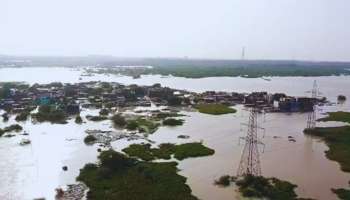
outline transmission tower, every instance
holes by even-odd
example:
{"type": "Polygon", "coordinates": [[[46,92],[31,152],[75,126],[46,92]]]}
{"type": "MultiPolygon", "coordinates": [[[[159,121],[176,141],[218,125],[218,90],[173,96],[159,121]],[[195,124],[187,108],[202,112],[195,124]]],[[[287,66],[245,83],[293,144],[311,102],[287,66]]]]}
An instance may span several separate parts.
{"type": "Polygon", "coordinates": [[[314,129],[316,125],[316,100],[318,93],[318,91],[317,84],[316,79],[313,84],[312,95],[312,101],[311,99],[313,106],[313,111],[308,113],[307,124],[307,129],[314,129]]]}
{"type": "Polygon", "coordinates": [[[237,175],[238,176],[251,175],[256,176],[260,176],[261,174],[261,170],[259,154],[258,144],[262,144],[258,139],[257,135],[258,125],[257,119],[258,117],[258,112],[259,112],[258,108],[252,107],[250,111],[249,120],[248,125],[247,136],[243,138],[245,140],[245,144],[238,170],[237,175]]]}

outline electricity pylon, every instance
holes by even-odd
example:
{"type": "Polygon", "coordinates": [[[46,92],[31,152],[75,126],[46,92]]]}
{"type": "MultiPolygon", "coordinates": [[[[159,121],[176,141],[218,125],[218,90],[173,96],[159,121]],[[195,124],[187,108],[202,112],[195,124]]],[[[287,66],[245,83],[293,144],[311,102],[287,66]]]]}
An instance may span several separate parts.
{"type": "Polygon", "coordinates": [[[313,106],[313,111],[308,113],[307,124],[307,129],[314,129],[316,125],[316,100],[318,93],[318,91],[317,84],[316,79],[313,84],[312,95],[312,101],[311,99],[313,106]]]}
{"type": "Polygon", "coordinates": [[[249,121],[247,125],[248,126],[247,135],[248,136],[244,137],[245,143],[244,149],[242,154],[240,163],[238,169],[237,176],[253,175],[254,176],[261,176],[261,172],[260,159],[259,153],[258,144],[262,144],[258,139],[257,135],[258,125],[257,119],[259,110],[255,107],[252,107],[250,111],[249,121]]]}

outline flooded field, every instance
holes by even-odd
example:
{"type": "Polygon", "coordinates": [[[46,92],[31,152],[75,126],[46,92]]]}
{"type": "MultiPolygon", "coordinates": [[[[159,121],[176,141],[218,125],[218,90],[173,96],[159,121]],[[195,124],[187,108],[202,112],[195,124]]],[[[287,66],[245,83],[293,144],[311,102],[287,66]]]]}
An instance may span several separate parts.
{"type": "MultiPolygon", "coordinates": [[[[0,199],[30,199],[42,197],[53,200],[56,187],[75,182],[75,178],[85,163],[96,161],[98,145],[88,146],[84,144],[83,139],[86,135],[85,130],[90,129],[112,130],[110,121],[96,122],[88,122],[81,125],[75,124],[73,118],[68,124],[60,125],[53,125],[49,123],[33,124],[29,121],[20,124],[29,135],[19,135],[9,138],[0,137],[0,157],[4,160],[0,164],[0,199]],[[31,145],[19,146],[21,138],[28,138],[32,141],[31,145]],[[67,166],[69,171],[63,171],[61,166],[67,166]]],[[[260,132],[259,136],[266,148],[261,147],[261,162],[263,175],[283,179],[298,185],[297,192],[301,197],[307,197],[328,200],[337,199],[330,189],[335,188],[346,187],[350,178],[350,174],[341,171],[338,163],[328,160],[323,152],[328,149],[325,144],[317,139],[304,136],[303,131],[306,125],[307,114],[297,113],[292,114],[270,113],[259,117],[259,125],[266,129],[266,133],[260,132]],[[294,137],[296,142],[288,142],[288,136],[294,137]]],[[[227,174],[235,175],[240,160],[243,143],[239,144],[239,137],[245,136],[245,128],[241,124],[247,122],[248,112],[237,106],[238,112],[234,114],[215,116],[194,112],[182,111],[185,115],[185,125],[173,128],[162,127],[148,138],[159,144],[164,142],[183,143],[202,140],[205,145],[216,150],[213,156],[188,159],[181,161],[178,167],[181,169],[180,174],[188,178],[187,182],[193,190],[193,194],[203,200],[220,199],[224,200],[241,199],[233,187],[221,188],[212,184],[214,180],[222,175],[227,174]],[[190,139],[178,139],[177,135],[189,135],[190,139]]],[[[76,82],[97,80],[118,82],[128,84],[150,85],[156,83],[175,88],[201,92],[208,90],[247,92],[258,91],[283,92],[289,95],[304,96],[310,95],[307,91],[311,90],[313,80],[317,80],[322,95],[334,102],[340,93],[350,98],[350,77],[345,76],[335,77],[272,77],[270,82],[259,78],[249,79],[237,77],[218,77],[198,79],[192,79],[173,77],[163,78],[157,75],[148,75],[136,80],[130,77],[109,75],[81,76],[82,72],[68,68],[6,68],[0,70],[0,82],[21,81],[32,83],[47,83],[56,81],[65,82],[76,82]]],[[[337,110],[350,111],[350,103],[346,104],[320,107],[318,118],[324,112],[337,110]]],[[[120,140],[112,143],[113,148],[119,150],[136,141],[120,140]]],[[[0,128],[16,123],[12,117],[7,123],[0,122],[0,128]]],[[[98,110],[84,110],[81,115],[94,114],[98,110]]],[[[320,126],[331,125],[339,125],[328,123],[319,123],[320,126]]]]}

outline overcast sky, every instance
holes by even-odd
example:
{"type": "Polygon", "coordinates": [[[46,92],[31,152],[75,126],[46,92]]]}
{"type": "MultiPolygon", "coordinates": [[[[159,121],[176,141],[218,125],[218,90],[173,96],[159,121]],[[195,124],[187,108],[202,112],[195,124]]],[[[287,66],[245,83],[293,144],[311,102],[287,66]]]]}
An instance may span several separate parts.
{"type": "Polygon", "coordinates": [[[350,0],[170,0],[0,0],[0,54],[21,55],[82,55],[97,54],[112,55],[122,57],[175,57],[239,59],[241,55],[241,48],[246,46],[246,59],[287,59],[310,60],[345,60],[350,61],[350,0]]]}

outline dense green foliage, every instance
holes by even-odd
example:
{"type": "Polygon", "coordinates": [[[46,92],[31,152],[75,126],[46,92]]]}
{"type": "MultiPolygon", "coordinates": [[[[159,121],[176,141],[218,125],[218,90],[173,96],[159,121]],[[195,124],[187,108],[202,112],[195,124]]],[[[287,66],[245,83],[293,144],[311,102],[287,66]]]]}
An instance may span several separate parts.
{"type": "Polygon", "coordinates": [[[30,112],[25,111],[20,113],[15,117],[16,122],[17,121],[26,121],[27,120],[29,115],[30,115],[30,112]]]}
{"type": "Polygon", "coordinates": [[[159,112],[161,113],[157,113],[155,116],[155,118],[161,120],[161,119],[165,119],[169,117],[181,117],[185,115],[181,114],[180,114],[176,112],[159,112]]]}
{"type": "Polygon", "coordinates": [[[104,108],[100,110],[99,113],[100,115],[105,116],[109,114],[109,110],[104,108]]]}
{"type": "Polygon", "coordinates": [[[306,135],[307,134],[320,137],[325,141],[329,148],[330,149],[326,151],[326,156],[330,159],[339,162],[343,171],[350,172],[350,126],[345,126],[341,127],[334,127],[320,128],[318,127],[314,129],[307,129],[304,131],[306,135]]]}
{"type": "Polygon", "coordinates": [[[159,125],[159,123],[153,121],[148,119],[142,118],[136,118],[138,119],[128,120],[127,123],[126,128],[129,130],[139,130],[140,132],[144,132],[149,134],[153,133],[158,129],[159,125]]]}
{"type": "Polygon", "coordinates": [[[178,126],[183,124],[184,122],[185,121],[181,119],[167,118],[169,119],[166,119],[163,121],[163,125],[168,126],[178,126]]]}
{"type": "Polygon", "coordinates": [[[340,75],[344,74],[349,75],[350,73],[346,68],[348,68],[348,64],[342,63],[320,63],[310,62],[288,61],[245,61],[223,60],[206,60],[176,59],[168,60],[170,59],[163,60],[147,59],[140,62],[144,65],[154,66],[152,68],[145,68],[120,70],[111,68],[104,68],[99,70],[98,73],[110,73],[115,74],[122,73],[123,75],[134,76],[138,76],[142,74],[150,74],[171,75],[179,77],[194,78],[238,76],[253,78],[265,76],[321,76],[340,75]]]}
{"type": "Polygon", "coordinates": [[[231,108],[228,106],[220,104],[198,104],[200,105],[196,105],[196,109],[197,108],[199,112],[207,114],[215,115],[219,115],[231,113],[235,113],[236,111],[235,109],[231,108]]]}
{"type": "Polygon", "coordinates": [[[75,119],[75,123],[80,124],[83,122],[83,121],[80,115],[77,115],[75,119]]]}
{"type": "Polygon", "coordinates": [[[198,66],[189,65],[185,66],[170,67],[168,66],[157,67],[157,66],[152,69],[148,70],[146,73],[166,75],[170,74],[174,76],[190,78],[196,78],[228,76],[240,76],[244,77],[253,78],[265,76],[327,76],[334,75],[349,74],[349,71],[345,70],[345,67],[341,68],[331,67],[326,67],[300,66],[296,65],[284,66],[280,65],[272,66],[242,66],[238,67],[230,66],[198,66]]]}
{"type": "Polygon", "coordinates": [[[96,137],[92,135],[89,135],[84,138],[84,143],[89,145],[90,144],[91,144],[97,140],[97,138],[96,137]]]}
{"type": "Polygon", "coordinates": [[[87,195],[87,200],[97,200],[101,199],[116,200],[136,200],[140,199],[147,200],[180,200],[193,200],[198,199],[191,195],[191,190],[185,183],[187,179],[177,174],[177,165],[175,162],[167,163],[150,163],[137,161],[124,155],[111,150],[100,153],[99,157],[100,163],[99,165],[91,164],[87,164],[81,171],[77,179],[84,182],[89,187],[89,191],[87,195]]]}
{"type": "Polygon", "coordinates": [[[114,115],[111,117],[111,119],[113,123],[116,127],[124,127],[127,123],[125,119],[122,115],[118,114],[114,115]]]}
{"type": "Polygon", "coordinates": [[[214,181],[215,185],[220,185],[218,186],[226,187],[230,185],[231,183],[231,176],[227,175],[224,175],[222,176],[218,179],[214,181]]]}
{"type": "Polygon", "coordinates": [[[337,121],[350,123],[350,112],[344,112],[340,111],[338,112],[332,112],[328,113],[329,115],[328,117],[322,118],[317,121],[337,121]]]}
{"type": "Polygon", "coordinates": [[[18,124],[15,124],[8,126],[2,129],[0,129],[0,136],[2,136],[4,134],[8,132],[14,132],[12,131],[18,132],[22,130],[23,130],[22,126],[21,126],[18,124]]]}
{"type": "Polygon", "coordinates": [[[170,159],[173,154],[176,159],[181,160],[192,157],[198,157],[211,155],[215,153],[215,151],[207,147],[200,143],[190,143],[177,145],[173,144],[166,143],[158,145],[158,148],[151,148],[151,144],[133,144],[126,148],[121,150],[126,153],[130,156],[139,158],[146,161],[150,161],[156,159],[170,159]]]}
{"type": "Polygon", "coordinates": [[[97,116],[87,115],[86,118],[87,119],[91,121],[98,121],[96,122],[106,120],[108,119],[108,117],[99,115],[100,116],[97,116]]]}
{"type": "Polygon", "coordinates": [[[37,113],[36,113],[31,116],[39,122],[43,122],[48,121],[54,123],[66,123],[66,119],[67,117],[65,113],[61,110],[55,107],[56,106],[54,106],[44,105],[40,106],[37,113]]]}
{"type": "Polygon", "coordinates": [[[350,190],[344,189],[332,189],[333,192],[337,195],[339,199],[344,200],[350,200],[350,190]]]}
{"type": "Polygon", "coordinates": [[[296,200],[297,196],[294,190],[297,186],[286,181],[284,181],[274,178],[266,178],[259,176],[246,176],[236,181],[236,184],[239,188],[240,193],[245,197],[266,198],[272,200],[296,200]]]}

